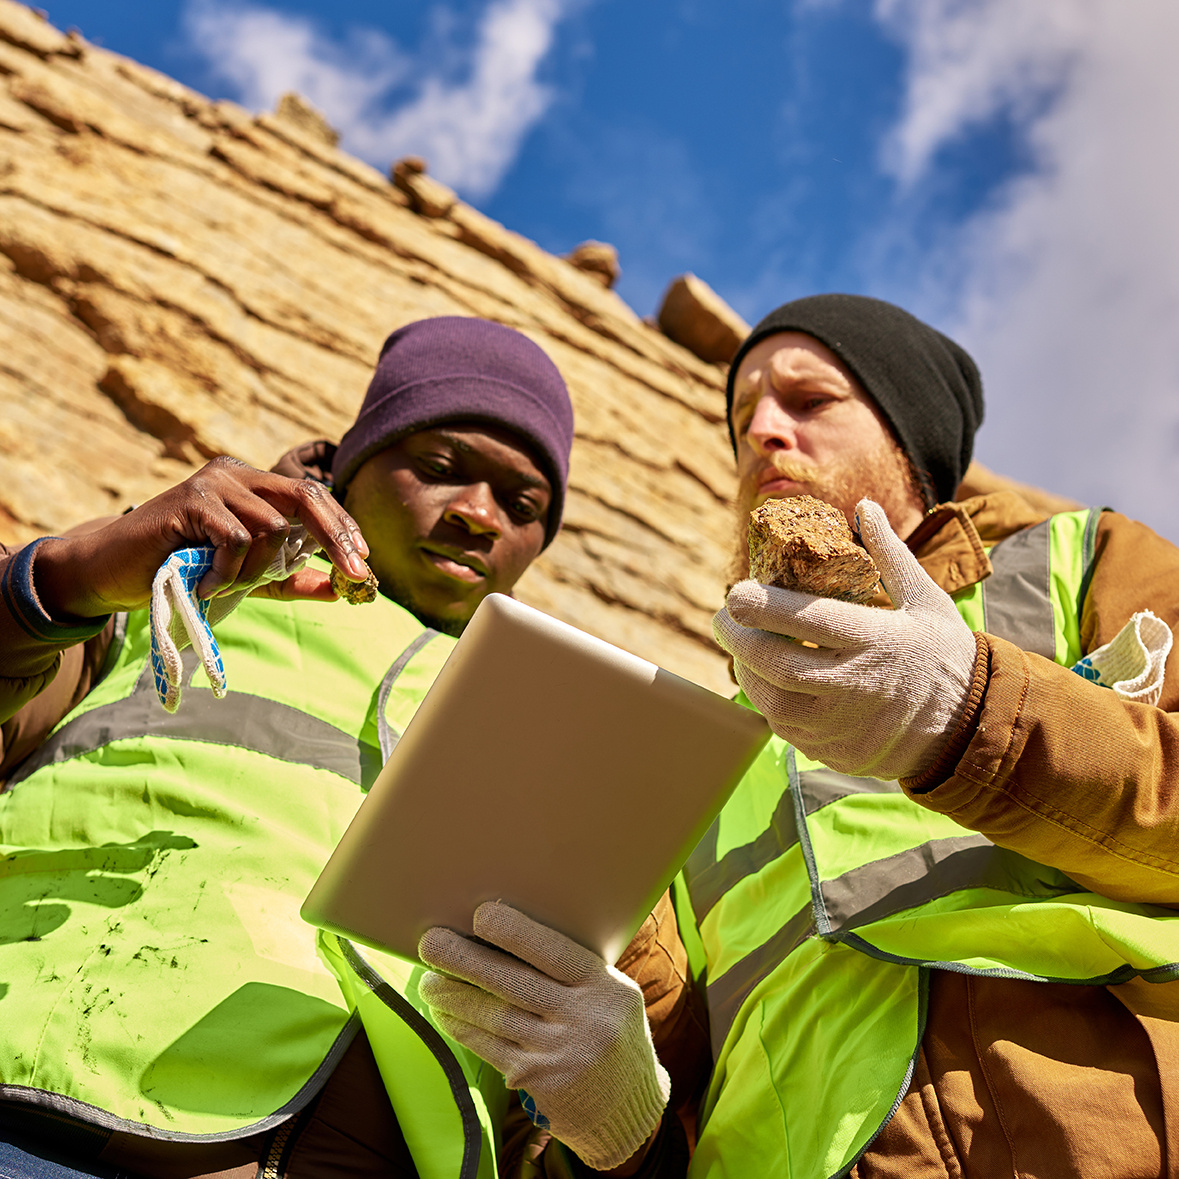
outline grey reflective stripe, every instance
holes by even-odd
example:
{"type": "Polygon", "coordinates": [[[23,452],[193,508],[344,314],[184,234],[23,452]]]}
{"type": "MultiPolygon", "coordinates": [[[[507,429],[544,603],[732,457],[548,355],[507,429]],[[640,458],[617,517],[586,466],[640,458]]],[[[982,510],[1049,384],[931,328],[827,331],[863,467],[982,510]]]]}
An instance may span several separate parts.
{"type": "MultiPolygon", "coordinates": [[[[798,774],[800,794],[803,800],[805,814],[810,816],[830,804],[852,795],[902,793],[901,786],[896,782],[847,775],[823,767],[804,771],[798,774]]],[[[791,770],[794,765],[794,751],[791,750],[789,759],[791,770]]]]}
{"type": "MultiPolygon", "coordinates": [[[[726,893],[741,880],[758,872],[799,841],[793,800],[787,788],[779,800],[768,828],[753,841],[730,850],[719,862],[716,857],[719,829],[719,818],[685,864],[684,873],[694,914],[698,925],[726,893]]],[[[825,769],[810,770],[801,776],[805,814],[811,815],[828,805],[852,794],[900,792],[898,783],[865,778],[855,778],[825,769]]]]}
{"type": "Polygon", "coordinates": [[[769,826],[755,841],[730,850],[719,862],[716,858],[719,819],[712,827],[683,867],[690,900],[697,924],[701,923],[719,900],[743,878],[755,874],[797,842],[797,833],[790,795],[787,790],[780,799],[769,826]]]}
{"type": "Polygon", "coordinates": [[[1082,892],[1081,886],[1056,869],[1038,863],[1008,849],[998,847],[983,836],[964,833],[960,836],[931,841],[878,861],[870,862],[833,880],[823,881],[821,887],[828,925],[821,933],[835,934],[869,924],[958,891],[983,888],[1036,899],[1082,892]]]}
{"type": "Polygon", "coordinates": [[[382,681],[378,692],[377,713],[377,725],[382,763],[387,760],[401,736],[400,732],[395,732],[389,724],[386,715],[386,706],[396,680],[413,657],[441,632],[428,628],[407,647],[389,669],[382,681]]]}
{"type": "MultiPolygon", "coordinates": [[[[974,888],[988,888],[1030,897],[1058,895],[1076,891],[1078,886],[1058,871],[996,846],[984,836],[964,831],[959,835],[930,840],[880,859],[869,861],[832,879],[821,878],[807,829],[800,840],[810,882],[818,936],[838,938],[841,934],[958,891],[974,888]]],[[[812,814],[811,795],[847,797],[875,786],[876,792],[900,791],[895,783],[879,783],[846,777],[828,769],[797,772],[794,749],[788,752],[787,765],[792,791],[807,815],[812,814]],[[840,794],[840,781],[848,787],[840,794]]]]}
{"type": "MultiPolygon", "coordinates": [[[[191,680],[199,664],[193,651],[183,652],[185,690],[179,710],[173,714],[165,713],[157,698],[149,659],[129,696],[86,711],[54,732],[10,777],[4,787],[9,790],[40,769],[96,751],[117,740],[150,737],[189,741],[246,749],[289,764],[305,765],[335,773],[363,787],[371,786],[383,763],[380,751],[330,723],[294,707],[248,693],[234,692],[231,699],[217,700],[209,690],[192,685],[191,680]]],[[[381,682],[382,700],[386,700],[397,677],[417,651],[438,632],[426,631],[399,655],[381,682]]]]}
{"type": "MultiPolygon", "coordinates": [[[[92,753],[121,738],[156,737],[249,749],[287,763],[310,765],[334,772],[359,784],[365,776],[365,761],[375,761],[375,750],[366,758],[356,737],[298,709],[247,693],[235,692],[229,702],[216,699],[210,690],[187,685],[178,711],[172,715],[162,710],[156,693],[149,661],[128,697],[88,710],[53,733],[7,782],[10,789],[41,768],[92,753]]],[[[185,652],[185,670],[187,674],[191,652],[185,652]]]]}
{"type": "MultiPolygon", "coordinates": [[[[804,906],[766,942],[707,985],[713,1054],[719,1053],[741,1006],[757,986],[808,937],[819,935],[843,941],[871,954],[876,949],[850,931],[960,890],[984,887],[1034,897],[1062,895],[1078,891],[1079,886],[1060,873],[993,844],[983,836],[966,834],[917,846],[891,857],[868,863],[821,884],[822,904],[816,916],[813,905],[804,906]]],[[[1015,971],[988,971],[1020,977],[1029,977],[1015,971]]],[[[887,956],[889,961],[902,961],[895,956],[887,956]]]]}
{"type": "Polygon", "coordinates": [[[816,932],[811,906],[807,904],[785,923],[770,939],[738,961],[707,987],[707,996],[713,1057],[717,1058],[741,1007],[755,988],[775,970],[795,949],[816,932]]]}
{"type": "Polygon", "coordinates": [[[962,889],[980,886],[991,871],[992,861],[1001,851],[983,836],[964,836],[932,841],[890,857],[869,863],[821,884],[825,920],[820,923],[820,933],[826,935],[868,924],[962,889]]]}
{"type": "Polygon", "coordinates": [[[1051,595],[1050,560],[1051,519],[1033,527],[1017,532],[992,548],[989,555],[994,571],[981,585],[984,626],[986,632],[1009,641],[1026,651],[1054,659],[1056,646],[1055,623],[1051,595]]]}
{"type": "Polygon", "coordinates": [[[482,1147],[482,1127],[472,1095],[459,1062],[439,1032],[365,960],[359,948],[349,940],[338,936],[337,941],[348,964],[365,986],[411,1028],[433,1055],[445,1074],[461,1118],[464,1137],[464,1149],[458,1179],[476,1179],[482,1147]]]}
{"type": "Polygon", "coordinates": [[[207,1144],[233,1141],[272,1129],[303,1109],[322,1089],[361,1028],[360,1016],[353,1011],[349,1016],[324,1058],[294,1096],[277,1110],[249,1125],[234,1130],[200,1134],[180,1132],[154,1127],[146,1135],[144,1123],[126,1120],[94,1106],[60,1094],[27,1087],[0,1083],[0,1101],[30,1111],[29,1117],[19,1119],[27,1129],[61,1140],[64,1120],[103,1130],[125,1133],[129,1136],[182,1143],[207,1144]]]}

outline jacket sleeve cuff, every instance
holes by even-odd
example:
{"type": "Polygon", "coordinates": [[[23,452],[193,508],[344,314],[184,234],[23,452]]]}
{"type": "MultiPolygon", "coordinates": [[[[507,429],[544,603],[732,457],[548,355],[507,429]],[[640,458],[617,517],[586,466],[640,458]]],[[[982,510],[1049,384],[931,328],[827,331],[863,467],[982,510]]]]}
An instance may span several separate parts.
{"type": "Polygon", "coordinates": [[[969,746],[977,730],[990,673],[990,646],[982,632],[975,632],[976,655],[972,678],[963,712],[957,727],[933,764],[917,776],[901,780],[902,787],[910,794],[928,794],[953,774],[961,758],[969,746]]]}
{"type": "Polygon", "coordinates": [[[26,546],[13,555],[5,565],[0,580],[0,599],[21,629],[36,641],[58,647],[68,646],[91,639],[100,633],[109,621],[110,614],[95,618],[53,617],[44,608],[36,592],[33,576],[33,568],[37,549],[46,540],[55,538],[44,537],[26,546]]]}

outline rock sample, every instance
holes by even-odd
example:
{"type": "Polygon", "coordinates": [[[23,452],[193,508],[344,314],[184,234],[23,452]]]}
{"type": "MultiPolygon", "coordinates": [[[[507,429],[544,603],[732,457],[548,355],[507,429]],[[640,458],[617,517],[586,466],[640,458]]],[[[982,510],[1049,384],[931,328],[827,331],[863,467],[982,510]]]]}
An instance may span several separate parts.
{"type": "Polygon", "coordinates": [[[750,330],[750,326],[717,295],[704,281],[689,273],[674,280],[665,293],[657,315],[658,325],[666,335],[706,362],[727,365],[750,330]]]}
{"type": "Polygon", "coordinates": [[[830,598],[865,604],[875,596],[879,581],[879,572],[872,557],[856,540],[844,516],[839,510],[812,496],[801,495],[784,499],[768,501],[750,512],[749,527],[750,577],[765,584],[830,598]]]}

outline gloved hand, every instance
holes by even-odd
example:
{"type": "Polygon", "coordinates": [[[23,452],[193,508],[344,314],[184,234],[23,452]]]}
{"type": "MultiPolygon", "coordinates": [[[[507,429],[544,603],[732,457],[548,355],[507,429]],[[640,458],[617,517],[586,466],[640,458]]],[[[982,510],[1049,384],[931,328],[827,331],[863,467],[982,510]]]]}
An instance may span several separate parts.
{"type": "Polygon", "coordinates": [[[890,779],[916,776],[932,765],[962,715],[970,690],[977,650],[976,639],[945,592],[936,585],[892,529],[882,508],[865,498],[856,509],[863,543],[875,560],[895,610],[847,603],[745,581],[732,588],[725,607],[713,619],[717,642],[734,657],[737,680],[774,731],[806,755],[842,773],[890,779]]]}
{"type": "Polygon", "coordinates": [[[611,1169],[632,1156],[659,1124],[670,1092],[670,1078],[655,1056],[640,987],[589,950],[500,902],[485,902],[475,911],[474,932],[487,946],[440,926],[428,930],[419,943],[419,955],[428,965],[453,977],[427,971],[419,989],[441,1029],[498,1069],[511,1087],[526,1090],[556,1136],[593,1169],[611,1169]]]}
{"type": "Polygon", "coordinates": [[[215,697],[222,698],[228,689],[224,667],[211,627],[229,614],[253,588],[268,582],[282,580],[297,571],[320,546],[301,524],[296,523],[268,567],[247,585],[238,584],[232,592],[210,599],[198,598],[195,591],[205,573],[212,567],[216,550],[212,545],[178,549],[161,565],[153,581],[150,602],[151,658],[157,695],[167,712],[175,712],[180,702],[182,672],[181,652],[190,642],[199,655],[215,697]]]}

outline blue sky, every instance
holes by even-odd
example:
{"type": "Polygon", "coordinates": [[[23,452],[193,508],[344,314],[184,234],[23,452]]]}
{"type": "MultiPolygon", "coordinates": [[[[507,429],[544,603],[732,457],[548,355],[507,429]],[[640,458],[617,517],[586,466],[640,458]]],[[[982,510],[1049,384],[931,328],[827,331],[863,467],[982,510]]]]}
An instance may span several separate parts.
{"type": "Polygon", "coordinates": [[[623,269],[618,292],[641,314],[652,314],[668,281],[687,270],[700,275],[751,322],[789,297],[824,290],[858,291],[897,301],[960,339],[981,361],[990,407],[976,451],[994,470],[1092,502],[1112,504],[1179,541],[1175,490],[1179,451],[1179,80],[1169,56],[1179,37],[1179,5],[1162,0],[805,0],[451,0],[447,3],[357,0],[344,7],[315,0],[158,0],[150,5],[102,0],[48,0],[51,21],[171,74],[206,94],[265,110],[287,88],[306,94],[344,134],[344,146],[379,167],[411,151],[485,212],[558,254],[591,237],[616,245],[623,269]]]}

